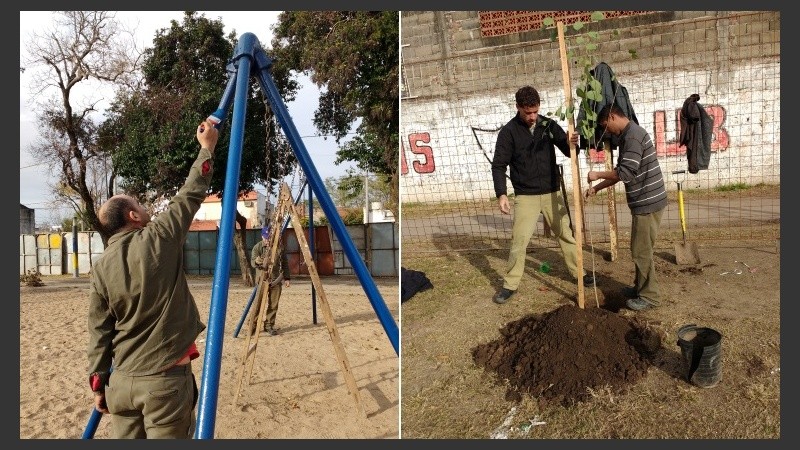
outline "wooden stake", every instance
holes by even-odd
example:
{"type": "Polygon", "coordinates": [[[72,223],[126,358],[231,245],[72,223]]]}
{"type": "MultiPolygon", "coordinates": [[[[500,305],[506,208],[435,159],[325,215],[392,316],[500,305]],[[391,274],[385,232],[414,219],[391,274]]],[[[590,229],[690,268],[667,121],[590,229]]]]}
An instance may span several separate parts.
{"type": "MultiPolygon", "coordinates": [[[[616,261],[618,254],[617,247],[618,235],[615,189],[615,185],[611,185],[606,189],[607,194],[609,222],[610,250],[610,261],[616,261]]],[[[611,139],[605,139],[603,144],[605,159],[605,170],[610,172],[613,168],[613,152],[611,148],[611,139]]]]}
{"type": "MultiPolygon", "coordinates": [[[[573,191],[573,200],[575,208],[575,235],[577,251],[577,270],[578,274],[583,274],[583,216],[582,193],[580,185],[580,179],[581,177],[578,165],[576,147],[570,143],[570,156],[572,172],[573,191]]],[[[569,71],[569,67],[564,36],[564,24],[560,20],[557,25],[564,91],[566,100],[566,110],[568,113],[567,121],[568,125],[568,136],[575,132],[574,121],[572,112],[573,106],[569,71]]],[[[578,306],[583,309],[584,307],[584,288],[582,276],[579,276],[577,281],[578,299],[578,306]]]]}

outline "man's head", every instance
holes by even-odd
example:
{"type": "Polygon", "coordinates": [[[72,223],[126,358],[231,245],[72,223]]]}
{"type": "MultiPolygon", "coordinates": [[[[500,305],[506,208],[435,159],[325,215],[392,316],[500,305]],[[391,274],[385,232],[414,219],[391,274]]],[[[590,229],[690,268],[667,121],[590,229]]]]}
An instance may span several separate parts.
{"type": "Polygon", "coordinates": [[[266,225],[262,228],[261,233],[262,239],[265,241],[269,239],[271,232],[271,227],[270,225],[266,225]]]}
{"type": "Polygon", "coordinates": [[[598,114],[597,122],[598,126],[615,135],[619,135],[628,124],[629,120],[621,108],[615,103],[604,106],[598,114]]]}
{"type": "Polygon", "coordinates": [[[150,222],[151,218],[148,212],[139,203],[136,199],[130,196],[120,194],[112,197],[105,202],[101,207],[98,214],[100,223],[109,237],[117,233],[126,229],[142,228],[150,222]]]}
{"type": "Polygon", "coordinates": [[[517,109],[520,117],[529,127],[534,125],[537,121],[540,104],[540,98],[538,92],[532,86],[524,86],[517,91],[515,95],[517,109]]]}

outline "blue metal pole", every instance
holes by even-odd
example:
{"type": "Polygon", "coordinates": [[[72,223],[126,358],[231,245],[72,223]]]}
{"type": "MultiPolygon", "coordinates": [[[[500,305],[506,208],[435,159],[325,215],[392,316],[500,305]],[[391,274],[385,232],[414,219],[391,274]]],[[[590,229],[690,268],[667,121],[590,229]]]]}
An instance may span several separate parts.
{"type": "Polygon", "coordinates": [[[238,338],[239,333],[247,316],[249,310],[254,300],[256,293],[258,289],[258,283],[257,281],[254,287],[249,299],[247,303],[233,335],[234,338],[238,338]]]}
{"type": "Polygon", "coordinates": [[[72,230],[72,238],[73,264],[74,278],[79,278],[79,269],[78,246],[78,239],[77,222],[78,216],[74,216],[72,230]]]}
{"type": "Polygon", "coordinates": [[[234,229],[244,129],[252,51],[258,41],[252,33],[243,33],[237,47],[238,68],[236,76],[236,85],[229,150],[223,196],[219,238],[219,247],[217,252],[207,333],[207,340],[198,405],[197,423],[195,437],[199,439],[213,439],[224,333],[225,320],[230,273],[230,258],[234,229]]]}
{"type": "Polygon", "coordinates": [[[102,418],[103,414],[95,409],[93,409],[86,427],[82,435],[82,439],[93,439],[95,433],[102,418]]]}
{"type": "Polygon", "coordinates": [[[310,186],[316,192],[322,207],[336,236],[342,244],[344,252],[354,269],[356,274],[382,325],[395,350],[399,355],[398,341],[399,331],[396,323],[391,315],[361,257],[354,245],[322,181],[284,104],[269,72],[272,62],[259,46],[255,55],[255,59],[258,66],[256,74],[262,89],[269,100],[275,114],[295,152],[297,158],[303,169],[310,186]]]}

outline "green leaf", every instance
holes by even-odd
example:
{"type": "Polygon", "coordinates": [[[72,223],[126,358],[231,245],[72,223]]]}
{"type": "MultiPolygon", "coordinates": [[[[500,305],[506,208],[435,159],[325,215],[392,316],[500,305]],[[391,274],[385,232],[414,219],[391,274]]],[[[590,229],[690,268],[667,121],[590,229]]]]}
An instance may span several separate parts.
{"type": "Polygon", "coordinates": [[[605,18],[605,14],[601,11],[594,11],[591,15],[591,20],[594,21],[599,21],[604,19],[605,18]]]}
{"type": "Polygon", "coordinates": [[[551,42],[553,42],[557,40],[557,30],[552,30],[550,37],[551,42]]]}
{"type": "Polygon", "coordinates": [[[582,21],[576,21],[572,26],[575,31],[577,31],[583,28],[584,24],[582,21]]]}
{"type": "Polygon", "coordinates": [[[596,91],[601,91],[602,89],[601,83],[597,79],[593,77],[590,81],[589,84],[591,90],[596,91]]]}
{"type": "Polygon", "coordinates": [[[638,57],[637,53],[635,49],[629,49],[628,51],[632,58],[634,59],[638,58],[638,57]]]}
{"type": "Polygon", "coordinates": [[[588,51],[592,51],[597,49],[597,44],[593,43],[588,43],[586,47],[588,51]]]}
{"type": "Polygon", "coordinates": [[[542,22],[545,27],[553,26],[554,24],[554,19],[551,17],[547,17],[543,19],[543,22],[542,22]]]}
{"type": "Polygon", "coordinates": [[[596,31],[590,31],[589,33],[588,31],[588,36],[592,38],[593,39],[598,39],[599,37],[599,33],[596,31]]]}
{"type": "Polygon", "coordinates": [[[585,41],[584,37],[582,36],[578,36],[576,40],[576,43],[580,45],[584,43],[585,41]]]}
{"type": "Polygon", "coordinates": [[[576,95],[582,99],[586,97],[586,92],[584,88],[578,87],[576,90],[576,95]]]}

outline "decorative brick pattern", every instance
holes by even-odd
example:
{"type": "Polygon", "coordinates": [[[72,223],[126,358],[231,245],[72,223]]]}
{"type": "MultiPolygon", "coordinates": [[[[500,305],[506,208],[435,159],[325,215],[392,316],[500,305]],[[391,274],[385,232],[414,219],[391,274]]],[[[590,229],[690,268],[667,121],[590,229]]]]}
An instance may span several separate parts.
{"type": "MultiPolygon", "coordinates": [[[[578,21],[589,22],[593,11],[479,11],[480,24],[482,37],[499,36],[516,33],[542,29],[542,23],[546,17],[551,17],[556,21],[561,21],[568,25],[578,21]]],[[[652,13],[652,11],[605,11],[605,19],[624,17],[652,13]]]]}

